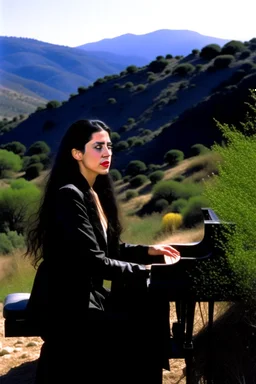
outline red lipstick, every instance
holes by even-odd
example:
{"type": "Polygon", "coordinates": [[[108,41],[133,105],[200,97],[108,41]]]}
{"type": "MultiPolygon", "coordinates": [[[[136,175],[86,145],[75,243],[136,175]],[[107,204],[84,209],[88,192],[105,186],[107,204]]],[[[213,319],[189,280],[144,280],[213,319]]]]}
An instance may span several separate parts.
{"type": "Polygon", "coordinates": [[[109,168],[110,162],[109,161],[105,161],[100,164],[100,165],[107,168],[108,166],[109,168]]]}

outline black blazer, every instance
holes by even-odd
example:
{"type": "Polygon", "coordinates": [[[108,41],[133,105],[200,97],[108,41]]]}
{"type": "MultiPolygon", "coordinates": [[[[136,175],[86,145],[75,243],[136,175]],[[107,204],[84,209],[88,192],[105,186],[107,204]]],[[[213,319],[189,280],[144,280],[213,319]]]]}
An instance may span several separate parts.
{"type": "MultiPolygon", "coordinates": [[[[64,185],[59,190],[56,197],[56,205],[54,209],[53,222],[49,224],[51,228],[48,248],[44,250],[44,266],[40,272],[40,277],[36,276],[32,290],[28,309],[30,318],[39,323],[42,330],[41,334],[46,334],[51,329],[58,333],[60,321],[64,327],[66,321],[68,326],[72,326],[74,332],[80,328],[75,326],[80,319],[81,313],[91,308],[104,310],[104,302],[107,293],[103,286],[103,280],[110,280],[117,285],[127,283],[132,284],[141,281],[145,283],[149,273],[144,264],[152,263],[152,257],[148,256],[148,247],[142,245],[120,244],[120,253],[115,249],[111,249],[105,239],[99,218],[92,215],[91,210],[85,198],[85,194],[89,192],[89,185],[82,175],[74,182],[64,185]],[[69,313],[68,317],[63,318],[62,314],[65,308],[69,313]]],[[[83,316],[83,321],[87,320],[83,316]]]]}

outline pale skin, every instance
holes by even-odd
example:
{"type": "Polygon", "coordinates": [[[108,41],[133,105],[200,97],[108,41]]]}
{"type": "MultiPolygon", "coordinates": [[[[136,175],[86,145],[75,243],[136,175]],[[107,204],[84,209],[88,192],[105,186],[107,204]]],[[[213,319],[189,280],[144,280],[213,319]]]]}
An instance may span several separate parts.
{"type": "MultiPolygon", "coordinates": [[[[74,148],[71,152],[74,159],[78,161],[79,168],[81,173],[86,179],[92,189],[97,176],[107,174],[109,170],[111,164],[112,152],[112,144],[108,132],[104,130],[94,133],[90,141],[86,143],[84,153],[74,148]]],[[[178,250],[169,245],[163,244],[156,245],[148,245],[148,254],[152,256],[163,255],[165,260],[165,264],[172,264],[177,263],[180,259],[180,254],[178,250]]],[[[152,268],[149,264],[148,269],[152,268]]]]}

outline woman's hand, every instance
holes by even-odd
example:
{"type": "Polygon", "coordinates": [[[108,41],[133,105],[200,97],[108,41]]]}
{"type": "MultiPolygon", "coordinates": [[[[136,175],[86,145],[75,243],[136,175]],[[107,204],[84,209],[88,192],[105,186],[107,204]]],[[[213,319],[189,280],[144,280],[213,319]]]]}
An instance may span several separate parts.
{"type": "Polygon", "coordinates": [[[164,256],[165,264],[172,264],[177,263],[180,259],[180,252],[174,248],[172,246],[163,244],[158,244],[160,245],[150,245],[148,248],[148,254],[152,256],[161,255],[163,255],[164,256]]]}

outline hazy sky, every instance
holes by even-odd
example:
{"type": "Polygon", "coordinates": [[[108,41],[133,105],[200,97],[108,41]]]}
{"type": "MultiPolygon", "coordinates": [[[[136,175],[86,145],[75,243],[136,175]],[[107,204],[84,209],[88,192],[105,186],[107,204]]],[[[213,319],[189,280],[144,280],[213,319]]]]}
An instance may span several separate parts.
{"type": "Polygon", "coordinates": [[[256,23],[255,19],[256,9],[256,0],[250,0],[162,0],[0,0],[0,36],[7,36],[28,37],[55,44],[64,45],[72,47],[99,40],[119,36],[126,33],[143,34],[160,29],[185,29],[195,31],[208,36],[246,41],[256,36],[256,23]]]}

